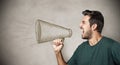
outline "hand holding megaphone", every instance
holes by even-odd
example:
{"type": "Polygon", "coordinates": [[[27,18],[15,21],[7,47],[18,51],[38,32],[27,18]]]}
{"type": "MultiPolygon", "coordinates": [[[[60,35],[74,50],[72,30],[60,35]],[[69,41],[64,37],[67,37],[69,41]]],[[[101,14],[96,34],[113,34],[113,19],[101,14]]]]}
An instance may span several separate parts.
{"type": "Polygon", "coordinates": [[[63,45],[64,39],[65,38],[61,39],[57,39],[53,40],[53,47],[56,54],[59,54],[57,53],[61,52],[62,47],[63,49],[64,43],[63,45]]]}

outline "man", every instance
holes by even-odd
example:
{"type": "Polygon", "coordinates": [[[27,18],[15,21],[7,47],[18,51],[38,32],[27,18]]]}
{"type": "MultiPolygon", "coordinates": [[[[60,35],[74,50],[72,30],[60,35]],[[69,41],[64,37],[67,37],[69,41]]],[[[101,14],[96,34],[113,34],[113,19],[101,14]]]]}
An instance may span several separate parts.
{"type": "Polygon", "coordinates": [[[58,65],[120,65],[120,44],[117,42],[109,38],[102,36],[101,34],[104,24],[104,18],[100,11],[94,11],[87,10],[83,11],[83,13],[84,16],[81,23],[80,24],[80,28],[82,31],[82,39],[87,39],[87,41],[82,43],[82,44],[78,46],[78,47],[71,58],[67,63],[65,62],[62,55],[61,50],[63,47],[63,41],[62,43],[61,39],[57,39],[52,42],[54,42],[53,47],[56,54],[57,59],[58,63],[58,65]]]}

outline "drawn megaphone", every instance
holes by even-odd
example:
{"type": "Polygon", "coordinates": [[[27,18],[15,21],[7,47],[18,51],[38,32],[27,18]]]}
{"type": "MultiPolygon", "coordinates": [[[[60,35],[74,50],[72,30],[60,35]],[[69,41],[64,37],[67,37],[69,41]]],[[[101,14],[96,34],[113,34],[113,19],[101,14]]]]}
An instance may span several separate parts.
{"type": "Polygon", "coordinates": [[[48,22],[38,19],[35,24],[35,29],[37,42],[40,43],[51,41],[55,39],[63,39],[67,37],[71,37],[72,35],[72,30],[68,28],[67,28],[54,24],[48,22]]]}

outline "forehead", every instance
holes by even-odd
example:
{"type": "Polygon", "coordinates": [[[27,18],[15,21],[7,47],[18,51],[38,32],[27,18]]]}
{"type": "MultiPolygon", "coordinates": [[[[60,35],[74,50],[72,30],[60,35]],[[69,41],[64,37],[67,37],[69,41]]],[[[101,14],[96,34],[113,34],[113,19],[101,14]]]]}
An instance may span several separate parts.
{"type": "Polygon", "coordinates": [[[85,15],[87,16],[84,16],[82,20],[85,21],[89,21],[90,17],[91,16],[85,15]]]}

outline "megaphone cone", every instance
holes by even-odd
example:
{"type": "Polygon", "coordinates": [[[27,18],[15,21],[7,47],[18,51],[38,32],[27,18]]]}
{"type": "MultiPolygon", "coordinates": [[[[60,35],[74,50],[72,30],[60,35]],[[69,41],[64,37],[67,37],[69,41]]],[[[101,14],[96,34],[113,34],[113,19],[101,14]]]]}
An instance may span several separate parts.
{"type": "Polygon", "coordinates": [[[51,41],[55,39],[62,38],[71,37],[72,35],[72,30],[58,25],[54,24],[41,20],[38,19],[36,22],[35,27],[36,34],[37,42],[40,43],[51,41]]]}

